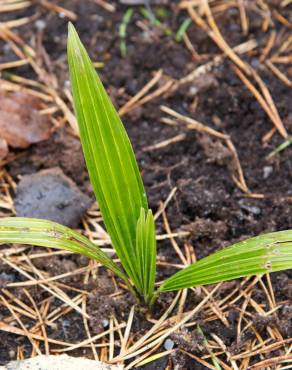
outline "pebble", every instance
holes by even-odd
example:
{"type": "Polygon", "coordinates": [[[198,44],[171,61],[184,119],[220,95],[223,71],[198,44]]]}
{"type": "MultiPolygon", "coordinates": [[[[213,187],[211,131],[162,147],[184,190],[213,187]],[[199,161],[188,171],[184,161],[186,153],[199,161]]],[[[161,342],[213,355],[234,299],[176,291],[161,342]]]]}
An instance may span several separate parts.
{"type": "Polygon", "coordinates": [[[107,319],[103,319],[102,321],[102,325],[105,329],[106,328],[109,326],[109,321],[107,319]]]}
{"type": "Polygon", "coordinates": [[[10,283],[15,281],[15,275],[13,274],[7,274],[6,272],[2,272],[1,274],[0,272],[0,288],[3,287],[5,287],[6,284],[10,283]]]}
{"type": "Polygon", "coordinates": [[[261,209],[259,207],[250,205],[246,203],[242,200],[241,200],[237,203],[239,203],[241,209],[242,209],[248,212],[249,213],[250,213],[257,216],[261,214],[261,209]]]}
{"type": "Polygon", "coordinates": [[[41,19],[39,19],[35,21],[35,26],[37,30],[41,31],[45,29],[47,25],[46,21],[41,19]]]}
{"type": "Polygon", "coordinates": [[[70,80],[65,80],[64,83],[64,87],[68,89],[72,86],[71,85],[70,80]]]}
{"type": "Polygon", "coordinates": [[[2,49],[4,53],[5,54],[9,54],[11,52],[11,48],[10,44],[6,43],[2,48],[2,49]]]}
{"type": "Polygon", "coordinates": [[[14,204],[17,216],[24,217],[29,217],[46,219],[57,222],[66,226],[74,228],[78,226],[83,215],[92,203],[90,198],[86,195],[82,193],[74,182],[64,174],[60,168],[57,167],[40,171],[34,174],[23,176],[18,184],[14,204]]]}
{"type": "Polygon", "coordinates": [[[9,353],[8,351],[10,359],[15,359],[16,355],[16,352],[13,350],[9,350],[9,353]]]}
{"type": "Polygon", "coordinates": [[[251,60],[251,64],[253,68],[257,68],[259,66],[260,62],[258,58],[254,58],[251,60]]]}
{"type": "Polygon", "coordinates": [[[263,169],[263,179],[267,179],[272,173],[273,171],[273,167],[271,166],[264,166],[263,169]]]}
{"type": "Polygon", "coordinates": [[[165,350],[169,350],[173,349],[174,345],[174,342],[170,339],[169,338],[164,342],[164,346],[165,350]]]}

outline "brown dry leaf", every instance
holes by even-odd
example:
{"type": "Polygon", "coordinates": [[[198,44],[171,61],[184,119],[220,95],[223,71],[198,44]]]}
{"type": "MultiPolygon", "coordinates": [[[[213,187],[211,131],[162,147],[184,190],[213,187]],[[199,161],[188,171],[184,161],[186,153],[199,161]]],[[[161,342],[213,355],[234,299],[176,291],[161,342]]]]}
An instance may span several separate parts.
{"type": "Polygon", "coordinates": [[[52,130],[52,126],[48,117],[40,114],[39,111],[41,108],[41,100],[24,92],[15,92],[8,94],[0,93],[0,138],[6,140],[7,144],[15,148],[26,148],[32,144],[46,140],[50,137],[52,130]]]}

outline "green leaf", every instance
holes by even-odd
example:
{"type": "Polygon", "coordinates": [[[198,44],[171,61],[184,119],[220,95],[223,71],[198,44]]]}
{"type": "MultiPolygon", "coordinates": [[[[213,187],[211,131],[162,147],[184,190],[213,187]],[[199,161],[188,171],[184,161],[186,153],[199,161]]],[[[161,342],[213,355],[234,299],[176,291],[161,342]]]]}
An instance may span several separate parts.
{"type": "Polygon", "coordinates": [[[153,216],[151,210],[148,211],[147,216],[146,215],[144,208],[141,208],[140,217],[137,223],[136,234],[136,248],[137,264],[142,283],[142,290],[146,303],[150,303],[153,295],[155,279],[156,269],[156,246],[155,229],[153,216]]]}
{"type": "Polygon", "coordinates": [[[119,268],[113,260],[97,246],[88,239],[80,234],[62,225],[51,221],[31,218],[12,217],[10,218],[4,218],[0,219],[0,244],[9,243],[15,243],[40,246],[66,250],[74,253],[78,253],[97,261],[106,267],[126,282],[127,286],[133,291],[126,276],[119,268]]]}
{"type": "Polygon", "coordinates": [[[85,158],[91,181],[106,227],[118,256],[125,270],[139,291],[142,292],[142,284],[136,262],[136,227],[141,207],[148,211],[147,199],[139,170],[137,165],[132,147],[124,127],[99,78],[73,26],[69,23],[68,50],[68,58],[74,105],[80,132],[81,141],[85,158]]]}
{"type": "Polygon", "coordinates": [[[159,289],[160,292],[170,291],[216,283],[227,280],[230,280],[245,276],[283,270],[292,268],[292,230],[287,230],[268,234],[264,234],[253,238],[242,241],[213,254],[182,270],[176,273],[162,283],[159,289]]]}

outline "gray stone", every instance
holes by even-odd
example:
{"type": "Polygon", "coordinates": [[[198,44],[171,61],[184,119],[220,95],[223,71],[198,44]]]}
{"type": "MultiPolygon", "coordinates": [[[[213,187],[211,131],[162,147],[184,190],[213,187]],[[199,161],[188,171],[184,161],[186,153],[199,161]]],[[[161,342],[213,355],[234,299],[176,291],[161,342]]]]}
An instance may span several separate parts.
{"type": "Polygon", "coordinates": [[[263,169],[263,178],[266,179],[271,175],[273,171],[273,167],[271,166],[264,166],[263,169]]]}
{"type": "Polygon", "coordinates": [[[241,200],[237,203],[239,203],[241,209],[245,210],[247,212],[256,216],[260,215],[261,213],[261,209],[258,207],[244,202],[246,201],[242,200],[241,200]]]}
{"type": "Polygon", "coordinates": [[[41,19],[37,19],[39,20],[36,20],[35,25],[36,29],[40,31],[42,31],[46,28],[47,24],[45,20],[41,19]]]}
{"type": "Polygon", "coordinates": [[[33,358],[20,361],[13,361],[4,366],[0,366],[0,370],[80,370],[84,369],[89,370],[121,370],[124,368],[120,366],[110,365],[97,361],[82,358],[72,357],[65,354],[58,356],[44,356],[46,355],[38,356],[33,358]]]}
{"type": "Polygon", "coordinates": [[[18,185],[14,204],[17,216],[24,217],[42,218],[57,222],[69,227],[73,228],[77,227],[82,216],[92,203],[89,197],[81,192],[73,181],[65,175],[60,168],[52,168],[47,170],[43,170],[35,174],[23,176],[18,185]]]}
{"type": "Polygon", "coordinates": [[[169,350],[173,349],[174,345],[174,342],[170,339],[169,338],[164,342],[164,346],[165,350],[169,350]]]}

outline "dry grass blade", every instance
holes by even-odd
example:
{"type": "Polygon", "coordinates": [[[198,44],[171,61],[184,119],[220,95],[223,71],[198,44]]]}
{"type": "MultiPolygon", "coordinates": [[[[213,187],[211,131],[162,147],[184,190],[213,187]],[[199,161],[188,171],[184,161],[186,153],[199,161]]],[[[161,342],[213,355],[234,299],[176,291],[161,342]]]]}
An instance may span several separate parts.
{"type": "Polygon", "coordinates": [[[167,139],[161,142],[154,144],[150,146],[144,147],[142,150],[145,152],[150,152],[154,150],[158,150],[159,149],[164,148],[172,144],[182,141],[186,138],[186,134],[179,134],[169,139],[167,139]]]}
{"type": "Polygon", "coordinates": [[[59,353],[61,353],[75,350],[76,349],[87,346],[89,344],[93,343],[99,339],[100,339],[109,334],[113,332],[121,329],[127,326],[125,325],[127,324],[123,323],[115,327],[114,327],[94,336],[83,341],[66,348],[62,349],[58,349],[54,350],[54,352],[59,353]]]}
{"type": "MultiPolygon", "coordinates": [[[[147,343],[141,349],[136,349],[140,347],[138,345],[139,341],[127,350],[126,354],[121,358],[119,355],[116,359],[115,357],[112,362],[117,362],[123,359],[123,360],[131,358],[140,354],[152,348],[165,339],[172,333],[177,330],[187,322],[198,312],[199,312],[206,303],[212,296],[215,293],[219,286],[217,286],[190,312],[186,314],[181,320],[172,327],[168,329],[161,335],[155,336],[152,337],[157,338],[151,341],[151,338],[148,331],[147,336],[147,343]]],[[[146,339],[144,336],[142,344],[146,339]]]]}
{"type": "Polygon", "coordinates": [[[242,81],[255,97],[263,109],[269,117],[281,135],[286,139],[288,135],[286,130],[281,120],[279,120],[278,113],[275,116],[275,110],[268,103],[258,91],[255,87],[245,75],[235,66],[233,66],[233,69],[238,76],[242,81]]]}
{"type": "Polygon", "coordinates": [[[223,134],[218,131],[211,128],[207,126],[192,118],[183,115],[166,106],[161,106],[160,109],[164,112],[181,121],[186,124],[189,129],[193,129],[203,133],[206,133],[218,138],[223,139],[229,138],[228,137],[228,135],[223,134]]]}
{"type": "Polygon", "coordinates": [[[292,87],[292,82],[284,73],[280,71],[280,69],[275,66],[270,60],[267,60],[265,63],[266,65],[278,79],[282,81],[286,86],[291,87],[292,87]]]}
{"type": "Polygon", "coordinates": [[[59,14],[62,14],[62,16],[66,16],[69,19],[73,21],[77,20],[77,15],[73,12],[60,6],[50,2],[51,1],[45,0],[41,0],[41,2],[40,2],[43,7],[47,9],[55,12],[59,14]]]}
{"type": "Polygon", "coordinates": [[[119,356],[123,356],[123,354],[126,350],[128,345],[128,342],[132,325],[135,311],[135,306],[131,306],[133,307],[131,308],[127,323],[121,345],[121,348],[119,356]]]}
{"type": "MultiPolygon", "coordinates": [[[[67,304],[75,310],[82,315],[83,315],[83,313],[82,309],[71,300],[68,296],[64,294],[64,292],[60,290],[55,287],[55,289],[52,289],[43,284],[39,284],[42,288],[54,296],[62,301],[67,304]],[[57,291],[54,290],[57,289],[57,291]]],[[[36,281],[33,277],[16,265],[6,259],[2,258],[4,262],[29,279],[33,281],[36,281]]],[[[89,318],[88,316],[87,314],[87,318],[89,318]]]]}
{"type": "Polygon", "coordinates": [[[124,106],[120,108],[118,112],[120,116],[122,116],[130,111],[137,105],[139,101],[150,89],[156,85],[161,78],[164,71],[160,70],[156,72],[154,76],[138,93],[127,102],[124,106]]]}
{"type": "Polygon", "coordinates": [[[234,51],[227,43],[224,39],[214,19],[209,5],[207,0],[203,0],[202,5],[208,21],[208,26],[206,23],[198,14],[194,9],[193,5],[189,5],[187,9],[194,22],[198,24],[199,28],[200,26],[226,54],[235,64],[234,69],[240,78],[246,85],[250,90],[259,102],[270,118],[282,136],[285,138],[287,137],[287,133],[285,128],[279,116],[276,108],[271,97],[269,92],[265,86],[264,95],[266,99],[264,99],[244,74],[244,72],[247,76],[252,75],[255,77],[257,77],[252,69],[249,65],[242,61],[234,51]]]}
{"type": "Polygon", "coordinates": [[[178,292],[176,296],[173,300],[169,307],[156,323],[146,334],[130,347],[125,351],[124,352],[122,356],[120,355],[113,359],[112,362],[118,362],[124,360],[126,355],[135,351],[142,347],[143,347],[144,343],[149,339],[149,337],[159,330],[162,325],[164,325],[165,320],[172,311],[177,303],[178,300],[180,296],[180,292],[178,292]]]}
{"type": "MultiPolygon", "coordinates": [[[[30,332],[27,330],[26,326],[22,323],[21,319],[17,316],[11,306],[8,302],[4,297],[5,296],[0,296],[0,297],[7,308],[13,316],[14,318],[20,326],[21,328],[24,332],[26,336],[31,343],[32,346],[38,355],[41,355],[41,353],[38,347],[32,337],[30,332]]],[[[0,327],[1,329],[1,325],[0,327]]]]}
{"type": "MultiPolygon", "coordinates": [[[[16,327],[12,325],[8,325],[3,323],[0,323],[0,331],[4,331],[8,333],[14,334],[19,336],[27,336],[27,330],[21,329],[16,327]]],[[[47,338],[48,343],[59,345],[66,347],[68,346],[72,346],[73,344],[58,340],[49,338],[47,338]]],[[[44,341],[46,340],[42,335],[31,333],[29,333],[29,336],[33,339],[40,341],[44,341]]]]}
{"type": "Polygon", "coordinates": [[[13,1],[12,1],[0,3],[0,13],[9,12],[11,12],[24,9],[31,6],[32,5],[32,1],[29,1],[15,0],[13,1]]]}
{"type": "Polygon", "coordinates": [[[245,193],[249,192],[244,176],[242,168],[239,160],[237,152],[233,144],[228,135],[222,133],[205,125],[192,118],[183,115],[165,106],[161,106],[160,109],[164,112],[170,115],[176,119],[185,123],[188,129],[193,129],[199,132],[204,133],[225,141],[227,146],[231,152],[234,160],[235,167],[237,171],[237,176],[231,175],[236,185],[245,193]]]}
{"type": "Polygon", "coordinates": [[[246,65],[230,47],[224,39],[214,19],[207,0],[202,0],[202,6],[207,17],[209,25],[204,21],[194,9],[192,5],[188,6],[187,10],[188,10],[190,16],[193,20],[201,28],[207,33],[224,53],[240,68],[248,73],[246,65]]]}

